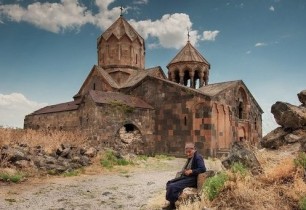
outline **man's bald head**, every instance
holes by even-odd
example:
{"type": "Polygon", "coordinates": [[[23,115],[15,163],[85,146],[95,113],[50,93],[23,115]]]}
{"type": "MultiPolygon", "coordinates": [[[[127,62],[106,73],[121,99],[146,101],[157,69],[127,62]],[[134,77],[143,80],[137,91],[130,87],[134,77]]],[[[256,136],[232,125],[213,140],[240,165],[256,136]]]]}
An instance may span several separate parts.
{"type": "Polygon", "coordinates": [[[192,142],[186,142],[185,145],[185,149],[195,149],[195,144],[192,142]]]}

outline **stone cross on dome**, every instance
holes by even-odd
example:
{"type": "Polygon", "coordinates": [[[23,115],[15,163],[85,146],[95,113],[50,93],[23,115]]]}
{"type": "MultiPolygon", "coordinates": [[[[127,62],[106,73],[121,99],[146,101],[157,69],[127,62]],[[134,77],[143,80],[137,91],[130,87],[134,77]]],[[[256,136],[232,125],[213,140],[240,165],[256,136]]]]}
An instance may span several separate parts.
{"type": "Polygon", "coordinates": [[[124,10],[121,4],[120,8],[121,12],[120,11],[120,16],[123,16],[123,10],[124,10]]]}
{"type": "Polygon", "coordinates": [[[190,35],[189,28],[187,28],[188,34],[187,32],[188,42],[190,41],[190,35]]]}

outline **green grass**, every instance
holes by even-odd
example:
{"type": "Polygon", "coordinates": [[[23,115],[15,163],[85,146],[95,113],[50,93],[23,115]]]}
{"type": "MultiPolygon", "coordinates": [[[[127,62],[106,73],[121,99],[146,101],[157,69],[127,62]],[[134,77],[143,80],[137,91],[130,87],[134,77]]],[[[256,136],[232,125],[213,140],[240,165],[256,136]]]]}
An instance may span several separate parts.
{"type": "Polygon", "coordinates": [[[240,174],[243,177],[245,177],[248,173],[249,172],[247,167],[240,162],[236,162],[232,164],[231,167],[231,171],[236,174],[240,174]]]}
{"type": "Polygon", "coordinates": [[[137,158],[138,160],[142,160],[147,161],[148,160],[148,156],[144,155],[138,155],[137,158]]]}
{"type": "Polygon", "coordinates": [[[113,151],[106,151],[102,158],[101,158],[100,162],[103,167],[110,169],[117,165],[123,166],[131,164],[130,161],[127,160],[122,158],[118,158],[117,155],[116,157],[113,151]]]}
{"type": "Polygon", "coordinates": [[[225,173],[220,173],[216,175],[207,179],[204,184],[203,187],[204,192],[205,194],[208,198],[211,201],[218,196],[219,192],[223,189],[224,185],[228,178],[227,174],[225,173]]]}
{"type": "Polygon", "coordinates": [[[10,182],[17,183],[19,182],[25,177],[24,174],[23,174],[19,172],[14,173],[16,174],[11,174],[3,172],[1,172],[0,175],[0,180],[2,180],[6,182],[10,182]]]}
{"type": "Polygon", "coordinates": [[[155,155],[155,158],[161,160],[172,160],[175,158],[172,156],[167,155],[163,154],[159,154],[161,155],[155,155]]]}
{"type": "Polygon", "coordinates": [[[82,170],[83,169],[77,169],[75,170],[67,171],[62,174],[64,177],[68,177],[77,176],[81,174],[82,170]]]}
{"type": "Polygon", "coordinates": [[[306,169],[306,153],[302,152],[303,153],[299,153],[296,159],[294,159],[294,162],[296,166],[300,166],[305,169],[306,169]]]}
{"type": "Polygon", "coordinates": [[[299,202],[299,209],[302,210],[306,210],[306,196],[305,196],[301,198],[299,202]]]}

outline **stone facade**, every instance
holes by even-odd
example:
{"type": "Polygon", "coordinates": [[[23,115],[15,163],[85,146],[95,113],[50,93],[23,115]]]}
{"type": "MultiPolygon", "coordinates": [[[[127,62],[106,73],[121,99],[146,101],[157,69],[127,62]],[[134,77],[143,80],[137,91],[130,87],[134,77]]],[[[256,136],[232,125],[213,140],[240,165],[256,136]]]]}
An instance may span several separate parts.
{"type": "Polygon", "coordinates": [[[24,127],[34,129],[81,130],[86,133],[91,144],[142,154],[149,154],[164,153],[179,156],[183,155],[183,148],[186,141],[191,141],[195,143],[198,150],[206,156],[218,156],[228,152],[232,143],[236,141],[248,141],[255,143],[261,139],[262,129],[261,109],[244,83],[240,80],[212,84],[208,84],[210,65],[205,59],[188,41],[186,45],[168,65],[168,79],[160,67],[145,69],[145,45],[143,39],[122,16],[98,38],[97,46],[98,54],[98,65],[94,66],[78,92],[74,97],[74,101],[45,107],[30,114],[25,117],[24,127]]]}

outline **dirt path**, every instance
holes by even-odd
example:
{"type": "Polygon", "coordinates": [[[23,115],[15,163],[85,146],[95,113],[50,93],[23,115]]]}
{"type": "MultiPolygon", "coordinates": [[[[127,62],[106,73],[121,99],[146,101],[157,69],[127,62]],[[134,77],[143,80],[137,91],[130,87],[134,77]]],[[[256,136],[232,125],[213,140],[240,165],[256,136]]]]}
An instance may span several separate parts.
{"type": "MultiPolygon", "coordinates": [[[[35,210],[50,209],[66,210],[75,209],[101,209],[105,210],[112,209],[126,209],[130,210],[137,209],[160,209],[155,205],[149,204],[149,200],[155,197],[164,198],[160,195],[165,193],[165,183],[174,176],[176,172],[181,168],[185,160],[183,159],[174,159],[172,160],[160,160],[153,164],[146,164],[140,167],[129,169],[122,168],[114,172],[110,172],[106,174],[92,175],[82,175],[75,177],[54,177],[42,180],[32,180],[19,184],[12,184],[4,186],[0,186],[0,209],[14,209],[18,210],[27,209],[35,210]]],[[[163,204],[164,200],[159,203],[163,204]]]]}

